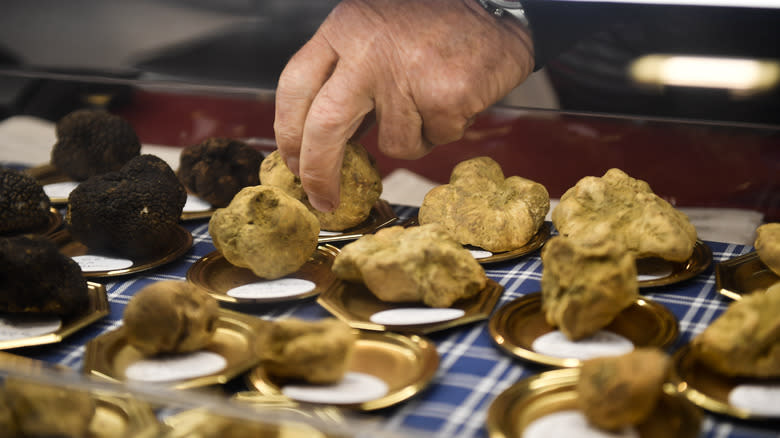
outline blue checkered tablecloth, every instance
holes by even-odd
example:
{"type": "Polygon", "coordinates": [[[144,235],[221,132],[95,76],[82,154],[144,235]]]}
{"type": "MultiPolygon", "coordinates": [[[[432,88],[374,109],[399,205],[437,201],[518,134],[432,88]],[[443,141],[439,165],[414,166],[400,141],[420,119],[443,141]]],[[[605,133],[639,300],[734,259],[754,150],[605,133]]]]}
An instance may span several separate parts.
{"type": "MultiPolygon", "coordinates": [[[[376,412],[363,414],[387,431],[415,429],[419,435],[438,437],[487,437],[485,422],[489,405],[500,393],[519,380],[549,369],[508,356],[495,345],[487,330],[487,321],[428,335],[435,344],[440,355],[440,366],[432,383],[422,392],[399,405],[376,412]]],[[[107,290],[111,311],[109,316],[57,344],[18,350],[13,352],[80,370],[82,366],[86,343],[94,337],[119,327],[124,307],[134,293],[151,282],[167,279],[185,279],[187,270],[194,262],[214,249],[208,230],[208,220],[201,220],[182,223],[193,235],[193,247],[183,258],[153,270],[103,281],[107,290]]],[[[683,345],[700,332],[725,310],[730,301],[716,293],[713,264],[750,252],[752,247],[718,242],[706,242],[712,249],[714,262],[704,274],[683,283],[642,291],[648,297],[668,307],[679,321],[680,335],[672,350],[683,345]]],[[[487,275],[505,288],[496,309],[519,297],[539,290],[542,266],[538,251],[521,259],[486,265],[487,275]]],[[[701,437],[778,437],[778,424],[742,422],[725,417],[706,414],[701,437]]],[[[332,316],[312,299],[291,305],[280,305],[254,314],[269,318],[294,316],[311,320],[332,316]]],[[[393,206],[400,221],[416,216],[418,209],[411,207],[393,206]]]]}

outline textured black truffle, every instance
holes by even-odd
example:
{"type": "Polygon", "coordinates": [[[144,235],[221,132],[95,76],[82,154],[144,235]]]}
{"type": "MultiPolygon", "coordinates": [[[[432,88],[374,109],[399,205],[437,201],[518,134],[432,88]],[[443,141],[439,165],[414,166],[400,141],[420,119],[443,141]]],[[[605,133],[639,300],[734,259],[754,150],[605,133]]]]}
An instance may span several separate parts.
{"type": "Polygon", "coordinates": [[[92,176],[118,170],[131,159],[139,155],[141,144],[131,124],[121,117],[99,110],[82,109],[73,112],[60,119],[56,126],[57,141],[53,147],[51,155],[51,162],[59,170],[75,180],[82,181],[92,176]]]}
{"type": "Polygon", "coordinates": [[[259,185],[259,169],[264,157],[261,152],[242,141],[225,138],[209,138],[201,143],[184,149],[180,155],[179,178],[188,190],[215,207],[226,207],[238,191],[247,186],[259,185]]]}
{"type": "Polygon", "coordinates": [[[32,177],[22,172],[0,166],[0,234],[6,234],[31,230],[44,225],[48,221],[50,205],[50,200],[39,183],[32,177]]]}
{"type": "Polygon", "coordinates": [[[40,313],[67,316],[84,310],[89,304],[88,288],[87,283],[78,264],[67,256],[63,255],[52,241],[44,237],[18,237],[0,238],[0,312],[17,313],[40,313]]]}
{"type": "Polygon", "coordinates": [[[169,247],[173,230],[178,224],[186,198],[186,190],[166,162],[153,155],[140,155],[127,163],[121,170],[92,177],[82,183],[69,195],[66,221],[72,236],[92,250],[109,252],[131,258],[158,254],[169,247]]]}

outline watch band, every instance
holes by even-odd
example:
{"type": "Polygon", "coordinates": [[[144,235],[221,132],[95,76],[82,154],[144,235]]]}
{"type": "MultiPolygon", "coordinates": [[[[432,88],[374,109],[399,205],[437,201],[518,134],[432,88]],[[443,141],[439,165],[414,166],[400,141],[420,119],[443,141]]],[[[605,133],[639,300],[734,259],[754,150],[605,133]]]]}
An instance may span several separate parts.
{"type": "Polygon", "coordinates": [[[519,20],[525,27],[529,27],[529,22],[522,5],[520,1],[512,0],[477,0],[482,6],[484,8],[493,15],[497,17],[502,17],[506,15],[512,16],[519,20]]]}

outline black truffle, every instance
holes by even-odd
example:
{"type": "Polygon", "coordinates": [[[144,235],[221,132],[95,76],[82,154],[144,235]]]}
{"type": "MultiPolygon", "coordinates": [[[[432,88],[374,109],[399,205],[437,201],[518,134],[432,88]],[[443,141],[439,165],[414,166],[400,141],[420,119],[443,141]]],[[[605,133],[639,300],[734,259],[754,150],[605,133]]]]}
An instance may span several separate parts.
{"type": "Polygon", "coordinates": [[[41,185],[32,177],[22,172],[0,166],[0,234],[6,234],[31,230],[44,225],[48,221],[50,202],[41,185]]]}
{"type": "Polygon", "coordinates": [[[127,163],[121,170],[92,177],[82,183],[70,193],[66,220],[72,236],[92,250],[109,252],[131,258],[155,255],[169,247],[173,228],[177,226],[186,200],[186,190],[166,162],[153,155],[140,155],[127,163]]]}
{"type": "Polygon", "coordinates": [[[11,313],[33,313],[52,314],[65,316],[80,312],[88,306],[89,300],[87,283],[78,264],[67,256],[63,255],[52,241],[44,237],[37,236],[33,237],[19,236],[0,239],[0,311],[11,313]]]}
{"type": "Polygon", "coordinates": [[[238,191],[247,186],[259,185],[259,170],[263,157],[261,152],[242,141],[225,138],[209,138],[201,143],[184,149],[180,155],[179,178],[189,191],[208,202],[215,207],[226,207],[238,191]]]}
{"type": "Polygon", "coordinates": [[[141,144],[131,124],[121,117],[99,110],[82,109],[73,112],[60,119],[56,126],[57,141],[53,147],[51,155],[52,164],[63,173],[77,181],[82,181],[92,176],[118,170],[127,162],[140,154],[141,144]]]}

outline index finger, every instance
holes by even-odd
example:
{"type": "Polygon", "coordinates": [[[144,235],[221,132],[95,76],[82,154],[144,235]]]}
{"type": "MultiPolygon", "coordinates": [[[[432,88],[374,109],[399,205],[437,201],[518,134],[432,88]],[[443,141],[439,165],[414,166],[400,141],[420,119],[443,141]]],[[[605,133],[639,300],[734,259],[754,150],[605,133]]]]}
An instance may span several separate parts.
{"type": "Polygon", "coordinates": [[[359,74],[339,64],[313,100],[305,121],[300,153],[300,176],[302,185],[312,206],[322,211],[332,211],[340,203],[340,174],[346,142],[356,131],[367,113],[373,109],[374,105],[364,81],[359,74]]]}

